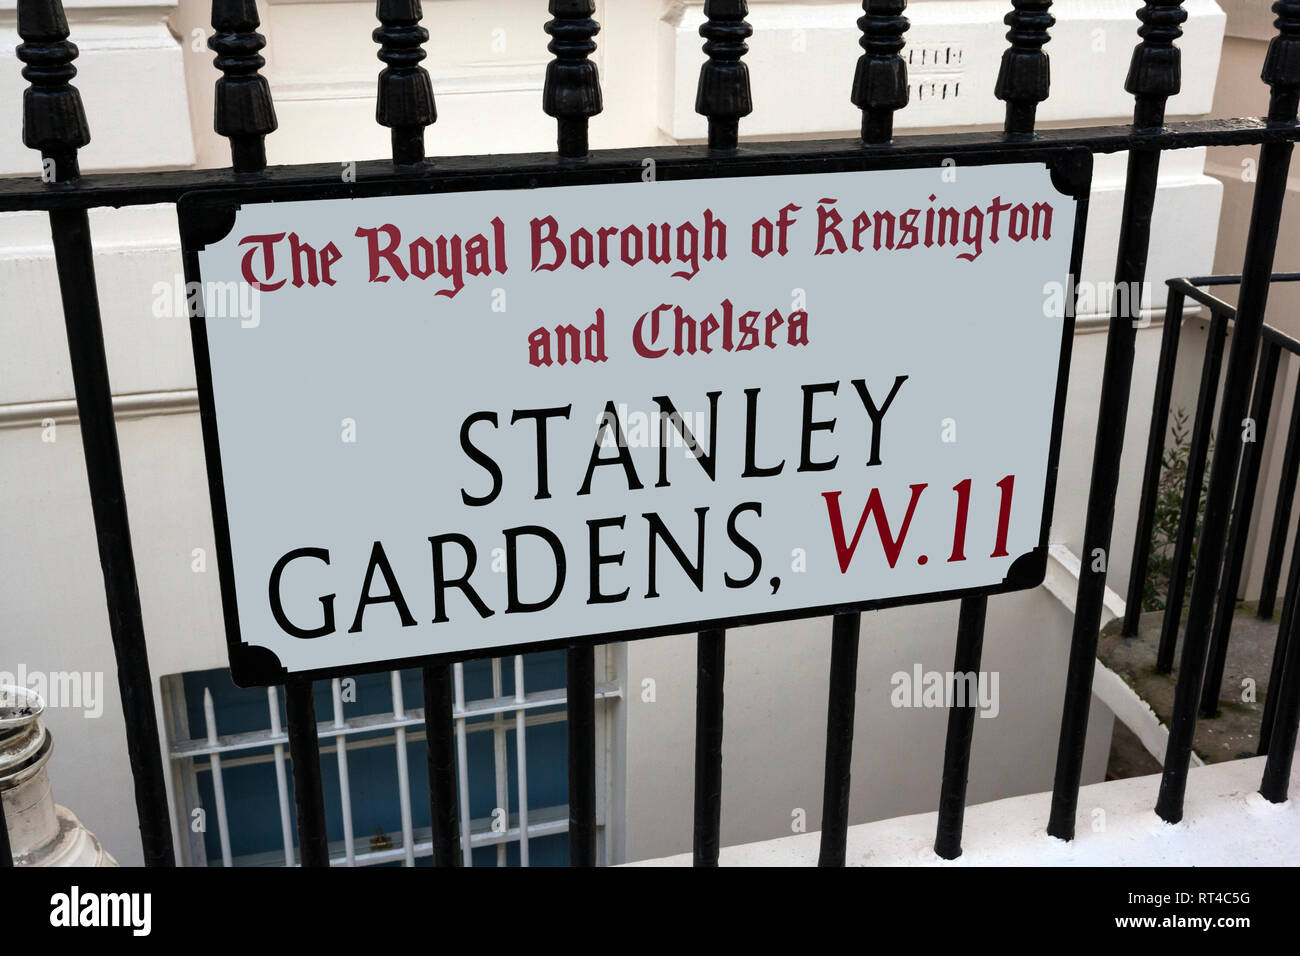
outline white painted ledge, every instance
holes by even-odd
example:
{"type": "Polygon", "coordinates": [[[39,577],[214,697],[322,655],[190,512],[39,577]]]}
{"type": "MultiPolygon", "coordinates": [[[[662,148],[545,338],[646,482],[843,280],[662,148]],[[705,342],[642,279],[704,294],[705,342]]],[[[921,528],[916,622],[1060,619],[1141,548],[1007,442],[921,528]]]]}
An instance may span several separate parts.
{"type": "MultiPolygon", "coordinates": [[[[968,807],[965,814],[962,856],[954,861],[941,860],[932,850],[938,813],[932,812],[853,826],[848,831],[846,862],[848,866],[970,866],[999,865],[1074,866],[1130,866],[1293,865],[1300,853],[1300,764],[1293,771],[1290,784],[1291,800],[1281,805],[1270,804],[1257,792],[1266,758],[1259,757],[1196,768],[1189,773],[1184,818],[1177,826],[1164,823],[1153,811],[1160,779],[1157,775],[1094,784],[1081,788],[1076,839],[1067,843],[1045,833],[1052,794],[1039,793],[968,807]]],[[[817,862],[820,834],[816,832],[721,849],[720,864],[726,866],[813,866],[817,862]]],[[[629,865],[691,866],[691,853],[629,865]]]]}
{"type": "MultiPolygon", "coordinates": [[[[1116,718],[1135,734],[1148,752],[1162,763],[1167,749],[1169,730],[1146,701],[1118,675],[1099,660],[1095,664],[1092,693],[1113,712],[1116,718]]],[[[1049,559],[1043,587],[1072,614],[1075,610],[1080,566],[1080,559],[1064,544],[1049,545],[1049,559]]],[[[1108,586],[1104,591],[1101,627],[1125,615],[1125,600],[1108,586]]],[[[1204,766],[1203,760],[1193,752],[1191,759],[1192,766],[1204,766]]]]}

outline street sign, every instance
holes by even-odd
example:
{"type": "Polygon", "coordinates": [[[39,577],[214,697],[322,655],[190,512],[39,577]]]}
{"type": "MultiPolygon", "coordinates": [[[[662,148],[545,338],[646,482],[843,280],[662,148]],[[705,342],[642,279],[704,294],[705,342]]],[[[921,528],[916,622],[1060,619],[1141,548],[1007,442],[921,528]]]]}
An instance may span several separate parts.
{"type": "Polygon", "coordinates": [[[560,185],[521,176],[460,191],[372,195],[354,184],[330,196],[242,204],[194,193],[181,201],[198,374],[232,669],[239,683],[275,682],[288,673],[366,669],[443,655],[470,656],[577,639],[643,636],[1031,587],[1042,581],[1055,473],[1086,180],[1058,189],[1060,160],[824,172],[810,161],[771,175],[658,179],[652,160],[623,181],[560,185]]]}

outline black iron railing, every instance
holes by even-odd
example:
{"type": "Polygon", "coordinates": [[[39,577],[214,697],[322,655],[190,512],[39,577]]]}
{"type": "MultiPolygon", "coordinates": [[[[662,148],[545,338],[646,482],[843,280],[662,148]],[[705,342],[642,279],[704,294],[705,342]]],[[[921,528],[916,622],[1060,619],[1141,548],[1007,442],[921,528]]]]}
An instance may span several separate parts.
{"type": "MultiPolygon", "coordinates": [[[[904,0],[864,0],[862,47],[850,99],[863,112],[861,141],[737,144],[739,121],[750,112],[744,0],[707,0],[697,110],[708,118],[708,145],[665,148],[668,160],[708,161],[720,175],[743,164],[833,154],[868,169],[982,152],[1029,159],[1048,150],[1128,151],[1128,173],[1115,274],[1118,287],[1144,281],[1161,152],[1199,146],[1261,144],[1258,182],[1221,410],[1222,423],[1242,419],[1259,341],[1300,97],[1300,0],[1277,0],[1277,28],[1262,76],[1272,92],[1267,118],[1166,124],[1165,102],[1180,89],[1181,0],[1147,0],[1138,12],[1140,34],[1125,87],[1135,98],[1132,125],[1035,132],[1036,107],[1048,97],[1049,0],[1012,0],[996,95],[1007,107],[1001,132],[893,138],[893,115],[908,103],[904,0]]],[[[81,176],[76,151],[90,141],[72,64],[76,54],[59,0],[18,0],[19,57],[25,64],[24,142],[47,161],[45,178],[0,180],[0,210],[47,210],[50,214],[144,849],[148,865],[173,865],[174,857],[93,266],[87,209],[175,201],[190,190],[233,191],[254,199],[261,189],[337,182],[335,165],[267,168],[264,143],[277,124],[259,50],[264,46],[254,0],[213,0],[211,49],[217,54],[215,129],[231,141],[230,169],[81,176]]],[[[595,0],[549,0],[551,52],[541,107],[558,122],[555,155],[467,160],[471,168],[545,168],[559,181],[584,182],[590,170],[639,167],[640,152],[588,153],[587,120],[603,110],[594,52],[595,0]]],[[[392,130],[392,160],[358,164],[358,180],[454,178],[460,159],[424,161],[424,129],[436,119],[432,86],[421,63],[426,38],[419,0],[377,0],[380,73],[376,119],[392,130]]],[[[1173,729],[1158,809],[1165,820],[1179,820],[1196,711],[1240,450],[1225,442],[1214,457],[1173,729]]],[[[1105,563],[1084,562],[1079,584],[1049,832],[1072,839],[1105,582],[1105,563]]],[[[1136,305],[1117,304],[1111,313],[1084,543],[1085,554],[1109,551],[1134,356],[1136,305]]],[[[844,864],[860,615],[833,616],[821,864],[844,864]]],[[[698,866],[718,863],[725,633],[715,629],[699,635],[694,859],[698,866]]],[[[586,642],[568,649],[570,862],[595,864],[593,646],[586,642]]],[[[459,860],[449,664],[437,662],[423,670],[435,862],[452,866],[459,860]]],[[[318,749],[309,682],[291,677],[285,686],[302,864],[328,866],[318,749]]],[[[975,700],[950,712],[935,851],[944,858],[959,856],[975,700]]],[[[1294,741],[1300,709],[1300,642],[1292,640],[1276,691],[1276,739],[1294,741]]],[[[962,600],[955,659],[959,671],[979,669],[987,597],[962,600]]],[[[1272,747],[1264,794],[1283,800],[1291,747],[1272,747]]]]}
{"type": "MultiPolygon", "coordinates": [[[[1201,495],[1211,443],[1225,341],[1231,328],[1235,337],[1239,309],[1206,290],[1243,283],[1241,274],[1169,279],[1161,348],[1134,549],[1122,629],[1125,636],[1137,636],[1143,605],[1183,312],[1188,298],[1208,308],[1209,320],[1196,409],[1192,425],[1184,483],[1155,664],[1157,672],[1173,672],[1183,606],[1201,512],[1201,495]]],[[[1219,713],[1220,694],[1248,544],[1282,353],[1300,358],[1300,341],[1265,323],[1261,328],[1257,358],[1252,359],[1254,386],[1248,414],[1241,420],[1220,418],[1222,444],[1236,445],[1232,435],[1242,435],[1242,452],[1231,507],[1231,517],[1219,581],[1200,577],[1199,568],[1193,585],[1211,589],[1212,616],[1206,654],[1188,659],[1185,643],[1177,681],[1173,731],[1190,744],[1196,715],[1210,719],[1219,713]]],[[[1300,547],[1294,547],[1261,717],[1258,754],[1269,754],[1262,792],[1271,799],[1284,792],[1297,733],[1285,723],[1296,709],[1286,695],[1293,693],[1300,654],[1293,654],[1296,598],[1300,587],[1300,547]],[[1280,726],[1284,731],[1271,746],[1274,730],[1280,726]]],[[[1300,395],[1298,391],[1292,404],[1257,611],[1263,621],[1273,617],[1300,464],[1300,395]]],[[[1271,282],[1300,282],[1300,273],[1272,274],[1271,282]]]]}

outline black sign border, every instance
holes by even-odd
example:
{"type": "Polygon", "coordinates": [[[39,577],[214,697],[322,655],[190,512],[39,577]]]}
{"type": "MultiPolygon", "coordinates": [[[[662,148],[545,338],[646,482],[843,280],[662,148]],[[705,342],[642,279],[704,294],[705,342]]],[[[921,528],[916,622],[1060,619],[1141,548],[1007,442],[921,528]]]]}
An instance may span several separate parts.
{"type": "MultiPolygon", "coordinates": [[[[227,235],[242,204],[567,186],[642,182],[647,160],[653,160],[656,182],[841,172],[1040,163],[1047,166],[1056,189],[1077,203],[1068,289],[1076,290],[1081,266],[1093,166],[1091,152],[1081,148],[1041,149],[1028,154],[1005,150],[925,148],[913,151],[876,149],[840,141],[757,144],[721,158],[702,147],[682,146],[602,151],[582,160],[557,162],[552,153],[438,158],[377,180],[345,180],[348,164],[340,164],[339,180],[277,186],[260,181],[244,190],[237,186],[185,193],[177,203],[186,287],[201,281],[197,252],[227,235]]],[[[240,630],[205,318],[192,314],[190,323],[231,679],[241,688],[283,684],[287,677],[320,679],[574,647],[593,646],[719,628],[731,628],[944,601],[1025,590],[1039,586],[1045,577],[1075,320],[1073,295],[1066,298],[1039,545],[1014,560],[1001,584],[723,618],[290,672],[269,648],[245,643],[240,630]]]]}

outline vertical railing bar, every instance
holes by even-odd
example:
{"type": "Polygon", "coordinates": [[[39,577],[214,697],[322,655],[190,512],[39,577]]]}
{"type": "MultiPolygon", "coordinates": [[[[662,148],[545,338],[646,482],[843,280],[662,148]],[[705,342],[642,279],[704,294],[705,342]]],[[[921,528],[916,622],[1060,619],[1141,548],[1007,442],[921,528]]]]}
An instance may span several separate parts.
{"type": "Polygon", "coordinates": [[[949,712],[934,852],[943,859],[955,859],[961,855],[961,841],[974,721],[978,699],[971,699],[971,690],[978,684],[987,609],[987,596],[977,596],[961,600],[953,672],[954,685],[967,687],[966,700],[959,702],[955,700],[949,712]],[[969,682],[961,683],[966,674],[971,676],[969,682]]]}
{"type": "MultiPolygon", "coordinates": [[[[284,759],[284,746],[277,742],[273,747],[273,759],[275,766],[278,804],[280,813],[281,833],[285,864],[286,868],[296,865],[287,777],[284,759]]],[[[270,719],[270,731],[273,737],[278,737],[283,733],[279,709],[279,703],[276,686],[267,686],[268,707],[270,719]]]]}
{"type": "MultiPolygon", "coordinates": [[[[516,735],[517,796],[520,856],[520,867],[529,867],[528,806],[526,740],[526,711],[521,707],[515,710],[516,735]]],[[[516,655],[514,659],[515,687],[515,703],[521,705],[526,702],[524,655],[516,655]]]]}
{"type": "MultiPolygon", "coordinates": [[[[95,276],[93,248],[86,210],[52,210],[49,215],[57,273],[67,333],[81,437],[114,652],[145,865],[175,866],[174,848],[148,655],[143,626],[95,276]]],[[[23,143],[42,154],[46,181],[63,189],[80,178],[77,150],[91,141],[79,92],[69,83],[75,76],[76,47],[70,41],[66,18],[59,0],[20,0],[17,6],[18,58],[24,63],[23,76],[32,84],[23,97],[23,143]]]]}
{"type": "MultiPolygon", "coordinates": [[[[495,800],[494,809],[499,809],[503,815],[502,823],[508,833],[508,786],[506,722],[502,712],[492,714],[494,796],[495,800]]],[[[500,658],[492,658],[491,664],[492,691],[494,699],[500,699],[503,695],[503,676],[500,658]]],[[[497,867],[507,866],[507,847],[505,841],[497,844],[497,867]]]]}
{"type": "Polygon", "coordinates": [[[1012,0],[1013,10],[1004,16],[1004,23],[1010,28],[1006,35],[1010,45],[1003,53],[995,86],[995,96],[1005,102],[1004,134],[1009,138],[1031,137],[1034,132],[1037,105],[1048,98],[1050,74],[1048,57],[1041,48],[1050,40],[1049,31],[1056,19],[1048,12],[1053,0],[1012,0]]]}
{"type": "Polygon", "coordinates": [[[1142,612],[1155,512],[1157,502],[1173,387],[1176,371],[1185,296],[1171,285],[1168,290],[1145,462],[1143,480],[1139,501],[1134,543],[1122,630],[1123,636],[1136,637],[1142,612]]]}
{"type": "Polygon", "coordinates": [[[1261,747],[1266,748],[1267,758],[1259,792],[1272,803],[1281,803],[1287,801],[1290,776],[1300,723],[1300,639],[1296,635],[1296,623],[1300,618],[1293,605],[1286,633],[1279,630],[1274,669],[1268,690],[1269,699],[1275,701],[1268,739],[1261,733],[1261,747]],[[1284,662],[1280,669],[1276,667],[1277,652],[1284,646],[1285,650],[1282,655],[1284,662]]]}
{"type": "Polygon", "coordinates": [[[421,0],[376,0],[376,15],[381,24],[371,36],[380,46],[377,56],[386,65],[379,75],[376,105],[376,122],[391,129],[392,158],[395,165],[419,164],[425,157],[424,128],[436,121],[435,101],[430,76],[420,64],[426,55],[422,45],[429,39],[428,30],[419,25],[422,15],[421,0]]]}
{"type": "MultiPolygon", "coordinates": [[[[1037,104],[1047,99],[1049,92],[1049,60],[1042,48],[1050,40],[1049,30],[1055,21],[1048,11],[1052,0],[1013,0],[1013,9],[1003,20],[1010,29],[1006,36],[1010,44],[1003,54],[994,95],[1006,102],[1004,133],[1008,138],[1033,136],[1037,104]]],[[[934,848],[936,855],[949,860],[960,856],[965,803],[976,701],[966,700],[950,708],[934,848]]],[[[978,596],[961,600],[954,658],[954,683],[967,676],[978,683],[987,610],[987,596],[978,596]]]]}
{"type": "MultiPolygon", "coordinates": [[[[219,752],[213,752],[209,756],[220,847],[224,868],[233,866],[221,758],[219,752]]],[[[203,705],[207,743],[215,748],[219,743],[213,699],[209,688],[205,687],[203,695],[203,705]]]]}
{"type": "MultiPolygon", "coordinates": [[[[395,751],[399,791],[399,809],[401,824],[405,865],[412,868],[415,864],[412,811],[410,796],[410,782],[407,749],[407,732],[405,726],[400,725],[395,728],[395,751]]],[[[401,671],[390,671],[391,692],[394,719],[399,721],[405,718],[404,702],[401,681],[401,671]]]]}
{"type": "MultiPolygon", "coordinates": [[[[1267,620],[1273,617],[1280,574],[1285,552],[1293,502],[1296,491],[1297,479],[1300,475],[1300,385],[1298,385],[1292,405],[1290,421],[1279,479],[1267,555],[1261,583],[1257,614],[1260,619],[1267,620]]],[[[1289,361],[1287,366],[1300,366],[1296,361],[1289,361]]]]}
{"type": "Polygon", "coordinates": [[[1172,672],[1178,636],[1181,629],[1182,611],[1193,552],[1196,542],[1195,530],[1199,519],[1201,494],[1211,438],[1227,333],[1228,314],[1212,308],[1202,369],[1179,515],[1179,523],[1172,557],[1155,667],[1160,674],[1172,672]]]}
{"type": "Polygon", "coordinates": [[[454,702],[456,749],[460,771],[457,775],[460,808],[459,821],[461,861],[463,866],[469,867],[473,866],[471,834],[471,810],[469,796],[469,768],[467,750],[467,738],[465,709],[464,670],[462,663],[455,663],[452,668],[454,683],[454,702]]]}
{"type": "MultiPolygon", "coordinates": [[[[1049,834],[1068,841],[1073,837],[1106,580],[1130,391],[1141,296],[1137,294],[1145,279],[1152,215],[1158,183],[1160,155],[1158,150],[1135,148],[1130,151],[1115,272],[1116,294],[1108,333],[1078,587],[1048,829],[1049,834]]],[[[1135,96],[1134,128],[1153,129],[1163,125],[1166,99],[1180,88],[1179,52],[1173,41],[1181,35],[1180,24],[1187,18],[1179,0],[1147,0],[1139,12],[1141,41],[1134,51],[1124,88],[1135,96]]]]}
{"type": "Polygon", "coordinates": [[[720,846],[720,824],[722,781],[722,760],[726,631],[720,628],[698,632],[697,641],[693,856],[694,866],[718,866],[720,846]]]}
{"type": "Polygon", "coordinates": [[[569,805],[569,838],[570,866],[596,866],[595,743],[595,701],[594,648],[590,646],[569,647],[566,654],[569,805]]]}
{"type": "Polygon", "coordinates": [[[223,74],[215,83],[214,128],[217,133],[228,138],[230,142],[233,169],[240,173],[253,173],[266,169],[265,136],[277,129],[278,125],[268,83],[258,72],[266,62],[259,52],[267,43],[257,29],[261,25],[255,3],[248,0],[213,0],[211,18],[214,31],[207,44],[216,55],[214,64],[223,74]]]}
{"type": "Polygon", "coordinates": [[[864,51],[857,61],[851,92],[851,101],[862,111],[861,134],[863,145],[886,145],[893,139],[893,113],[909,103],[909,91],[906,62],[901,54],[905,41],[902,35],[911,27],[904,13],[907,0],[862,0],[864,14],[856,20],[860,31],[859,44],[864,51]]]}
{"type": "MultiPolygon", "coordinates": [[[[542,100],[543,111],[557,121],[557,151],[561,160],[581,161],[588,156],[588,124],[590,117],[599,114],[603,107],[597,65],[588,58],[596,49],[594,38],[601,28],[592,17],[596,10],[595,0],[549,0],[548,9],[552,16],[543,29],[552,38],[547,48],[554,56],[546,68],[542,100]]],[[[572,645],[566,650],[569,836],[570,866],[592,866],[596,865],[595,736],[595,666],[593,645],[572,645]]]]}
{"type": "Polygon", "coordinates": [[[587,58],[597,49],[594,38],[601,28],[592,18],[596,10],[595,0],[549,0],[548,9],[552,17],[543,27],[551,39],[547,48],[555,57],[547,65],[543,93],[543,111],[557,120],[557,150],[561,159],[582,159],[588,155],[588,122],[590,117],[600,113],[603,108],[597,65],[587,58]]]}
{"type": "Polygon", "coordinates": [[[1266,340],[1262,346],[1250,415],[1254,422],[1254,436],[1243,452],[1231,516],[1227,553],[1219,590],[1219,599],[1212,626],[1208,663],[1202,689],[1200,714],[1209,718],[1216,715],[1245,553],[1249,538],[1252,517],[1281,351],[1277,344],[1266,340]]]}
{"type": "MultiPolygon", "coordinates": [[[[1269,675],[1261,718],[1257,755],[1264,755],[1268,753],[1279,700],[1281,696],[1281,683],[1289,642],[1288,637],[1292,628],[1292,620],[1300,600],[1300,546],[1295,546],[1293,550],[1269,675]]],[[[1300,543],[1300,526],[1298,526],[1296,540],[1300,543]]]]}
{"type": "Polygon", "coordinates": [[[347,740],[340,678],[334,678],[331,682],[334,727],[340,731],[335,738],[335,745],[341,806],[341,816],[347,866],[355,866],[355,847],[350,792],[350,781],[347,757],[347,740]]]}
{"type": "MultiPolygon", "coordinates": [[[[707,118],[709,149],[719,153],[733,153],[738,147],[739,120],[753,111],[748,67],[740,60],[749,48],[745,41],[754,32],[745,19],[748,12],[746,0],[706,0],[704,7],[705,22],[699,29],[706,58],[700,69],[695,110],[707,118]]],[[[720,847],[725,630],[713,629],[697,634],[696,717],[693,843],[693,857],[695,866],[717,866],[720,847]]]]}
{"type": "MultiPolygon", "coordinates": [[[[1213,605],[1222,567],[1231,491],[1240,456],[1238,442],[1229,440],[1244,416],[1250,373],[1260,340],[1293,145],[1291,141],[1266,142],[1261,149],[1220,419],[1220,437],[1212,465],[1177,684],[1175,690],[1168,741],[1156,813],[1169,824],[1181,821],[1213,605]]],[[[1261,76],[1271,87],[1268,123],[1295,123],[1300,102],[1300,0],[1278,0],[1273,7],[1279,33],[1270,43],[1261,76]]],[[[1278,711],[1279,721],[1300,688],[1287,686],[1284,675],[1281,700],[1278,711]]],[[[1290,754],[1277,755],[1277,726],[1270,750],[1271,769],[1276,770],[1284,760],[1289,768],[1290,754]]],[[[1266,789],[1275,796],[1278,784],[1265,772],[1266,789]]],[[[1287,662],[1300,650],[1290,641],[1287,662]]],[[[1280,725],[1285,734],[1295,729],[1280,725]]]]}
{"type": "Polygon", "coordinates": [[[856,682],[861,614],[855,612],[833,615],[826,743],[822,822],[818,866],[837,867],[845,864],[851,779],[851,766],[856,696],[856,682]]]}
{"type": "Polygon", "coordinates": [[[458,735],[453,732],[453,668],[445,663],[423,667],[422,674],[428,776],[430,792],[433,857],[435,866],[446,867],[456,866],[460,858],[460,832],[458,804],[466,805],[464,798],[457,800],[457,779],[466,777],[468,770],[462,749],[460,753],[460,774],[457,773],[458,735]]]}
{"type": "MultiPolygon", "coordinates": [[[[824,771],[822,821],[818,866],[844,866],[846,853],[859,639],[861,616],[857,611],[832,616],[832,643],[828,689],[826,751],[824,771]]],[[[901,52],[905,45],[903,35],[911,26],[903,13],[907,0],[863,0],[863,15],[856,20],[861,34],[859,43],[864,52],[857,61],[850,99],[862,112],[861,137],[864,146],[887,145],[893,137],[893,113],[907,104],[909,97],[907,66],[901,52]]]]}
{"type": "Polygon", "coordinates": [[[735,152],[738,145],[739,120],[753,112],[748,67],[740,59],[749,50],[745,41],[752,35],[752,27],[744,20],[748,12],[746,0],[705,0],[703,12],[706,19],[699,29],[699,33],[707,41],[702,45],[706,58],[699,73],[695,111],[707,117],[709,149],[721,153],[735,152]]]}
{"type": "MultiPolygon", "coordinates": [[[[425,157],[424,129],[437,120],[435,99],[430,76],[421,63],[427,57],[423,47],[430,34],[420,23],[423,14],[420,0],[376,0],[376,16],[380,23],[371,38],[381,46],[376,56],[386,65],[377,78],[376,121],[391,130],[392,163],[396,166],[419,164],[425,157]]],[[[451,711],[451,675],[448,663],[423,667],[427,753],[435,866],[455,866],[456,819],[455,779],[456,765],[453,749],[451,711]]],[[[400,686],[394,682],[395,698],[400,695],[400,686]]],[[[406,762],[404,748],[399,760],[406,762]]],[[[409,847],[411,838],[403,836],[409,847]]]]}
{"type": "Polygon", "coordinates": [[[297,812],[300,858],[302,867],[328,867],[330,863],[323,795],[313,686],[310,680],[299,677],[290,677],[285,684],[289,744],[294,783],[294,795],[297,812]]]}

